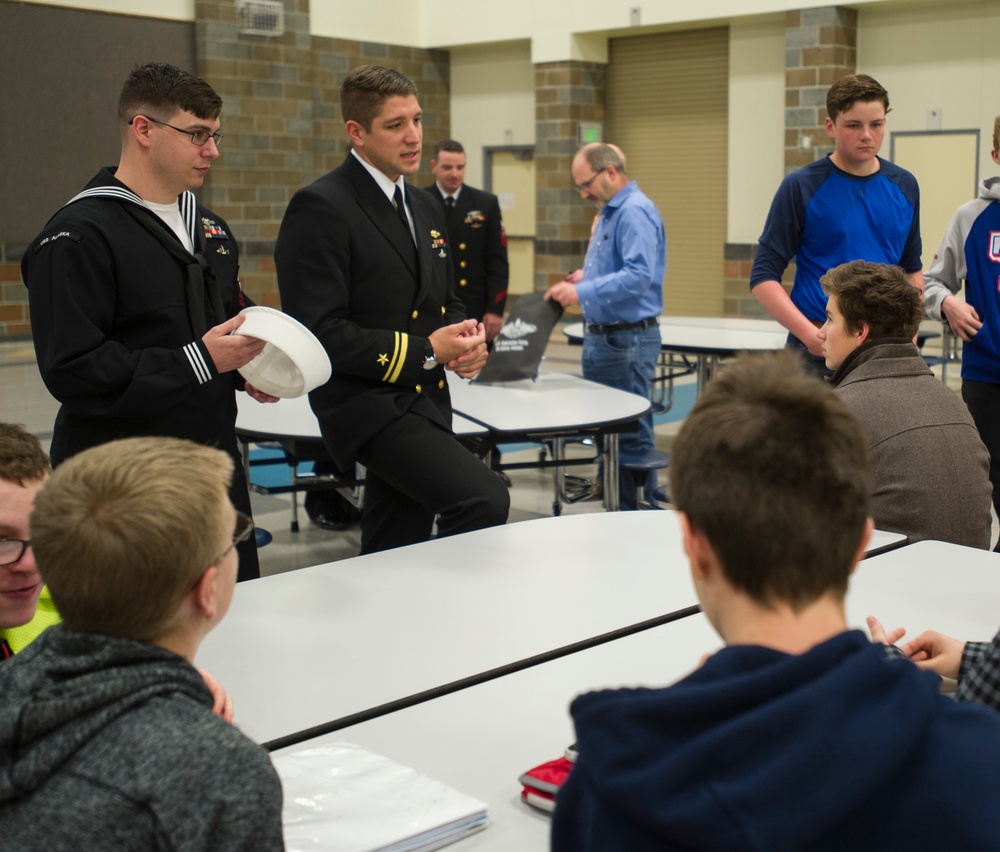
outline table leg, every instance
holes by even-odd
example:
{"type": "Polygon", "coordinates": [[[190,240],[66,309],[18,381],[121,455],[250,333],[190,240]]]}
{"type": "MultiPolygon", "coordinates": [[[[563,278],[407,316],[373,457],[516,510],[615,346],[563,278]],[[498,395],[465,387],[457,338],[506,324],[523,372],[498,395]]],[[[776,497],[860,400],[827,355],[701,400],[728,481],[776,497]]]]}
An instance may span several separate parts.
{"type": "Polygon", "coordinates": [[[561,507],[564,496],[564,467],[559,464],[564,458],[564,445],[563,438],[556,438],[552,439],[552,458],[556,465],[553,469],[554,475],[554,488],[553,515],[558,517],[561,513],[561,507]]]}
{"type": "MultiPolygon", "coordinates": [[[[291,505],[292,517],[290,527],[291,533],[298,533],[300,528],[298,517],[298,504],[297,491],[292,490],[290,495],[291,497],[291,505]]],[[[299,481],[297,470],[297,462],[293,460],[290,463],[291,484],[298,485],[299,481]]]]}
{"type": "Polygon", "coordinates": [[[604,498],[607,511],[618,511],[620,507],[619,480],[619,435],[612,431],[604,436],[604,498]]]}
{"type": "Polygon", "coordinates": [[[699,397],[707,386],[709,378],[709,356],[700,353],[697,357],[697,394],[699,397]]]}

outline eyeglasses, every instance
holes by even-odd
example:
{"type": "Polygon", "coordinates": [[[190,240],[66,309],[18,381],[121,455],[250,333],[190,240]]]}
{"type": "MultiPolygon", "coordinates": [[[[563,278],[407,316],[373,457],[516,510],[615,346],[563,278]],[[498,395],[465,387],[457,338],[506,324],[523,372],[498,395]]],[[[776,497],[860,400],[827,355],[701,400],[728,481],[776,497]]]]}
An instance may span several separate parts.
{"type": "MultiPolygon", "coordinates": [[[[220,132],[210,133],[206,130],[189,131],[172,125],[149,116],[145,116],[148,120],[176,131],[190,136],[193,144],[200,147],[206,144],[211,138],[218,147],[225,136],[220,132]]],[[[128,121],[130,126],[133,122],[136,116],[128,121]]]]}
{"type": "Polygon", "coordinates": [[[212,561],[212,564],[216,564],[222,561],[235,546],[249,539],[255,528],[251,517],[237,510],[236,511],[236,522],[230,546],[225,549],[221,554],[212,561]]]}
{"type": "Polygon", "coordinates": [[[31,544],[30,540],[4,539],[0,539],[0,566],[5,566],[13,564],[19,561],[27,548],[31,544]]]}
{"type": "Polygon", "coordinates": [[[580,184],[576,185],[576,188],[581,192],[588,192],[590,186],[597,177],[605,171],[605,169],[600,169],[602,170],[596,172],[590,179],[580,184]]]}

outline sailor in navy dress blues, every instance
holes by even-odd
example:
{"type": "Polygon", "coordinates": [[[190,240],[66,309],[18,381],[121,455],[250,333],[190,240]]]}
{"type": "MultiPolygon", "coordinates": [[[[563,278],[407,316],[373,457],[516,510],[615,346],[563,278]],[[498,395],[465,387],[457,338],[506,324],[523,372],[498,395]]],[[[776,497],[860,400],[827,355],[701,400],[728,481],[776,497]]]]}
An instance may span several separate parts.
{"type": "MultiPolygon", "coordinates": [[[[238,248],[225,221],[196,202],[191,190],[198,187],[216,156],[221,101],[208,84],[172,66],[156,64],[135,69],[124,85],[119,103],[123,151],[118,168],[102,168],[86,187],[52,217],[22,257],[22,274],[28,290],[33,337],[39,369],[47,388],[60,403],[50,449],[53,467],[88,447],[123,437],[157,435],[185,438],[225,450],[237,461],[230,495],[235,508],[250,514],[249,496],[235,436],[236,392],[246,384],[236,371],[262,350],[263,342],[232,333],[243,321],[238,312],[251,303],[240,290],[238,248]]],[[[253,538],[240,548],[240,580],[260,576],[253,538]]],[[[271,398],[250,387],[246,388],[261,402],[271,398]]]]}

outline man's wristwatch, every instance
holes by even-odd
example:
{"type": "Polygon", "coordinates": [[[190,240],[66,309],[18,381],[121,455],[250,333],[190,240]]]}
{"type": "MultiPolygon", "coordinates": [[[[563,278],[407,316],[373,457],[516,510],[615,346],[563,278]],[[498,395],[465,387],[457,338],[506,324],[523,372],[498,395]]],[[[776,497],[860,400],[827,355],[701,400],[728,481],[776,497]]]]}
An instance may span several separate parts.
{"type": "Polygon", "coordinates": [[[423,369],[428,370],[432,369],[437,366],[437,360],[432,346],[429,342],[425,344],[423,369]]]}

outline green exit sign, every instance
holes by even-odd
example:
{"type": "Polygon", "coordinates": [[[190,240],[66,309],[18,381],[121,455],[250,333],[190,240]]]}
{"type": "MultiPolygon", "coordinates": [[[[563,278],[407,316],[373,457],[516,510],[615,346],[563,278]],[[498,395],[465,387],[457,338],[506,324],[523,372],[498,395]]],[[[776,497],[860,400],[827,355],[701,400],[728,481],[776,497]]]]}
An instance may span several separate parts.
{"type": "Polygon", "coordinates": [[[592,143],[603,141],[603,122],[580,122],[578,126],[578,142],[581,146],[592,143]]]}

